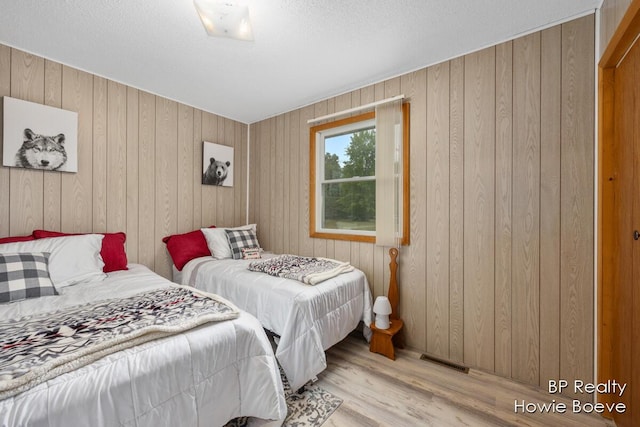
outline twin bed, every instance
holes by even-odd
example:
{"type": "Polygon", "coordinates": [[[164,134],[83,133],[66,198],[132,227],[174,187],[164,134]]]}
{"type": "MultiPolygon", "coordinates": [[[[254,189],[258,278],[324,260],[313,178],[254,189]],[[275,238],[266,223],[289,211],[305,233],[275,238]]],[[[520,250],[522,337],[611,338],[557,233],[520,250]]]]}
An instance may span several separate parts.
{"type": "MultiPolygon", "coordinates": [[[[50,379],[30,389],[0,401],[0,426],[68,426],[72,419],[74,425],[112,425],[135,426],[172,425],[223,425],[232,418],[250,416],[273,421],[273,425],[279,425],[286,416],[286,408],[279,371],[269,342],[261,326],[253,316],[242,312],[235,319],[203,324],[185,332],[151,341],[110,354],[80,368],[50,379]]],[[[37,313],[52,312],[68,307],[89,304],[96,301],[129,297],[144,291],[175,286],[143,266],[130,263],[129,270],[110,273],[102,282],[72,286],[62,289],[59,295],[36,298],[0,305],[0,325],[37,313]]]]}
{"type": "MultiPolygon", "coordinates": [[[[341,340],[362,321],[367,325],[371,323],[371,297],[366,279],[362,272],[355,269],[313,286],[246,270],[249,260],[219,259],[200,257],[185,262],[181,272],[174,267],[174,281],[191,286],[179,286],[157,275],[144,266],[126,263],[123,238],[117,243],[120,267],[107,269],[114,256],[107,247],[107,236],[113,244],[113,237],[106,234],[102,245],[92,237],[93,252],[76,243],[91,240],[86,237],[45,237],[34,242],[0,245],[0,257],[8,253],[41,250],[49,260],[51,279],[57,290],[53,296],[43,287],[39,297],[29,290],[15,301],[0,304],[0,425],[65,426],[71,420],[78,425],[222,425],[236,417],[251,417],[256,425],[281,425],[287,411],[278,364],[282,367],[292,388],[298,389],[327,367],[324,350],[341,340]],[[114,301],[134,301],[148,294],[178,292],[177,288],[193,294],[198,306],[199,298],[220,300],[231,314],[169,333],[161,328],[137,338],[131,345],[109,345],[92,355],[75,358],[63,357],[61,362],[54,362],[58,348],[63,348],[71,338],[78,340],[86,325],[71,321],[73,312],[90,311],[114,301]],[[42,337],[53,338],[63,345],[37,353],[45,368],[28,373],[30,385],[11,388],[9,384],[22,374],[20,364],[7,359],[28,359],[17,347],[28,347],[42,337]],[[20,335],[20,321],[26,325],[54,323],[48,330],[27,330],[20,335]],[[264,328],[279,336],[275,357],[264,328]],[[18,330],[18,337],[10,338],[2,331],[18,330]],[[67,280],[69,274],[78,276],[67,280]]],[[[102,320],[128,329],[128,318],[106,315],[91,322],[93,329],[100,329],[102,320]]]]}
{"type": "MultiPolygon", "coordinates": [[[[362,271],[355,269],[326,280],[312,286],[290,279],[270,276],[260,272],[249,271],[248,266],[254,260],[218,259],[208,256],[189,261],[180,272],[174,268],[174,281],[223,296],[258,319],[264,328],[279,336],[279,341],[276,350],[276,356],[294,390],[313,379],[326,368],[325,350],[342,340],[363,321],[365,338],[369,339],[371,333],[368,327],[372,321],[372,298],[366,277],[362,271]]],[[[264,258],[269,259],[276,255],[264,254],[264,258]]]]}

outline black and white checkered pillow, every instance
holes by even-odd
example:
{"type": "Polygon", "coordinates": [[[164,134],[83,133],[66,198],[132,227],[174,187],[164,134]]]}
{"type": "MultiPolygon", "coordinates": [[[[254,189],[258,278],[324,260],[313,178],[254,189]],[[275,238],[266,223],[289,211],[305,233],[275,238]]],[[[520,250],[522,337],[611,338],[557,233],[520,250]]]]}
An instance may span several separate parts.
{"type": "Polygon", "coordinates": [[[259,244],[255,232],[252,230],[224,230],[226,231],[233,258],[234,259],[242,259],[242,248],[259,248],[259,244]]]}
{"type": "Polygon", "coordinates": [[[58,294],[49,276],[48,261],[50,253],[46,252],[35,252],[33,253],[4,253],[0,254],[0,302],[10,302],[30,298],[58,294]]]}

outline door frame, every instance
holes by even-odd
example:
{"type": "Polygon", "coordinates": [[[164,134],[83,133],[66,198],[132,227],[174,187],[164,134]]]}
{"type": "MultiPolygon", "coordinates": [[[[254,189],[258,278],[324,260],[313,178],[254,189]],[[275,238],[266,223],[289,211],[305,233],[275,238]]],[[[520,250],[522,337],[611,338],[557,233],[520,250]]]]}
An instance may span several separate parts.
{"type": "Polygon", "coordinates": [[[604,288],[604,283],[610,283],[615,280],[615,273],[611,267],[617,252],[614,228],[611,221],[606,221],[614,211],[615,193],[608,190],[607,181],[614,179],[616,150],[614,136],[614,71],[619,63],[633,45],[640,31],[640,0],[633,0],[616,30],[598,64],[598,156],[599,160],[598,171],[598,230],[597,257],[599,265],[597,278],[598,300],[598,356],[597,365],[598,383],[615,377],[612,371],[612,363],[613,321],[616,311],[616,293],[609,287],[604,288]]]}

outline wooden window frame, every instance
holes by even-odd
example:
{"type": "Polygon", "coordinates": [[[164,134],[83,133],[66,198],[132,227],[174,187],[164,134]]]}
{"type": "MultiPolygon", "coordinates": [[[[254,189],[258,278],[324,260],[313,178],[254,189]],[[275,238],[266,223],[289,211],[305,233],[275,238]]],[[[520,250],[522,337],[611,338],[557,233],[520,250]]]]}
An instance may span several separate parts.
{"type": "MultiPolygon", "coordinates": [[[[316,196],[317,174],[316,168],[317,152],[317,133],[325,130],[348,125],[359,122],[375,119],[375,112],[372,111],[356,116],[314,126],[310,128],[309,136],[310,142],[310,153],[309,210],[309,237],[317,238],[352,241],[368,243],[376,243],[376,237],[356,234],[338,233],[330,233],[317,231],[316,226],[316,196]]],[[[410,214],[409,210],[410,188],[409,182],[410,160],[409,145],[410,125],[409,116],[410,108],[409,103],[403,103],[402,107],[403,113],[403,186],[402,227],[403,225],[401,244],[408,245],[410,241],[409,236],[409,226],[410,214]]]]}

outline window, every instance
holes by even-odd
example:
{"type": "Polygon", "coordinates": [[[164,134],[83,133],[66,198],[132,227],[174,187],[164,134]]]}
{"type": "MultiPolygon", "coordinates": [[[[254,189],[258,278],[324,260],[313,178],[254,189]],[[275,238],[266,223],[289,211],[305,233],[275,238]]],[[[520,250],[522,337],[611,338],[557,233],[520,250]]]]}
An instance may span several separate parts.
{"type": "MultiPolygon", "coordinates": [[[[310,233],[311,237],[368,242],[375,242],[376,232],[376,138],[375,112],[365,114],[312,127],[310,131],[310,233]]],[[[408,173],[404,173],[403,235],[402,244],[408,244],[408,173]]],[[[404,111],[403,152],[403,170],[408,172],[408,103],[404,111]]]]}

